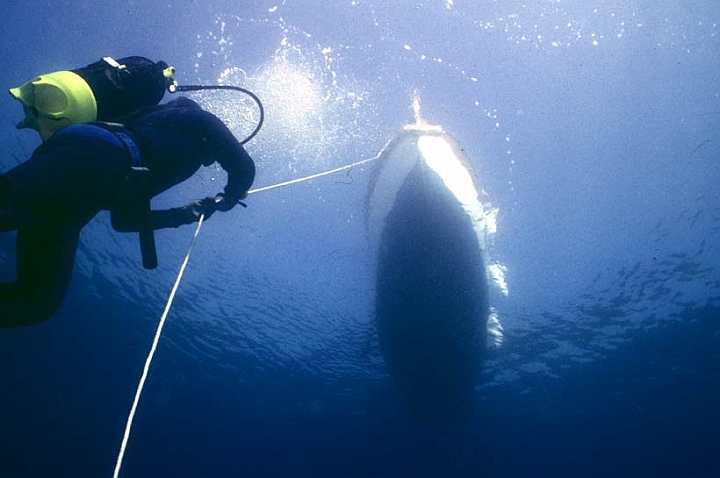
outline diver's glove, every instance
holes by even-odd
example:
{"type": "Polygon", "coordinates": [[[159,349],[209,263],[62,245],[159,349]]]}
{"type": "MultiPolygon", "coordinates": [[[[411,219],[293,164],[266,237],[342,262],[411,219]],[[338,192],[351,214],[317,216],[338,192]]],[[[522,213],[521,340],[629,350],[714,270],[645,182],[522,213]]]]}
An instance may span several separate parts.
{"type": "Polygon", "coordinates": [[[242,203],[238,197],[224,193],[220,193],[214,198],[216,210],[226,212],[230,210],[239,204],[244,207],[248,207],[243,203],[242,203]]]}
{"type": "Polygon", "coordinates": [[[182,217],[181,222],[184,224],[189,224],[200,221],[200,217],[204,215],[204,220],[208,219],[217,211],[225,212],[230,210],[238,204],[246,207],[246,205],[237,198],[224,193],[220,193],[214,198],[207,197],[203,199],[195,201],[180,209],[182,217]]]}
{"type": "Polygon", "coordinates": [[[209,219],[214,213],[218,209],[216,199],[207,197],[206,198],[192,202],[183,208],[185,223],[188,224],[199,221],[200,217],[204,215],[204,220],[209,219]]]}
{"type": "Polygon", "coordinates": [[[219,200],[207,197],[203,199],[194,201],[186,206],[163,210],[150,210],[146,210],[134,208],[117,208],[111,210],[111,220],[114,229],[119,232],[137,232],[149,228],[153,230],[167,228],[177,228],[181,226],[198,222],[203,215],[205,220],[209,219],[218,209],[219,200]]]}

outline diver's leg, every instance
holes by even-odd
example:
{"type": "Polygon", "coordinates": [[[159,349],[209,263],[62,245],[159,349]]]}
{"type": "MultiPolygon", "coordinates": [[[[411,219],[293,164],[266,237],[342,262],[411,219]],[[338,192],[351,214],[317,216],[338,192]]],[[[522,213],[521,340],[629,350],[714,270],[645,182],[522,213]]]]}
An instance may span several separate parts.
{"type": "Polygon", "coordinates": [[[19,217],[17,213],[13,208],[8,205],[2,206],[4,205],[0,204],[0,232],[4,232],[17,230],[20,225],[20,221],[19,217]]]}
{"type": "Polygon", "coordinates": [[[4,174],[0,174],[0,206],[4,203],[9,200],[12,188],[12,184],[10,179],[4,174]]]}
{"type": "Polygon", "coordinates": [[[11,284],[0,284],[0,327],[10,327],[33,324],[50,318],[60,306],[66,295],[72,274],[79,237],[79,229],[66,227],[58,222],[40,227],[22,227],[17,232],[17,245],[16,282],[11,284]]]}
{"type": "Polygon", "coordinates": [[[9,202],[11,190],[11,183],[5,174],[0,174],[0,232],[12,231],[17,229],[19,226],[19,219],[15,210],[10,206],[9,202]]]}

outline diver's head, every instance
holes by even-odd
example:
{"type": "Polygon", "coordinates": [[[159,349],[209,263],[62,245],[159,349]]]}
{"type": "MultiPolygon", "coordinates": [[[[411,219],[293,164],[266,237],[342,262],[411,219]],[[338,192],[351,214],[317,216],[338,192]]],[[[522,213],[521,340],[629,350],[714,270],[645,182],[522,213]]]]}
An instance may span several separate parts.
{"type": "Polygon", "coordinates": [[[42,75],[32,79],[21,86],[9,90],[11,95],[22,103],[26,118],[17,124],[18,129],[25,128],[31,128],[39,132],[44,142],[57,131],[68,125],[95,121],[97,114],[97,105],[93,92],[86,82],[78,75],[69,71],[59,71],[53,73],[42,75]]]}

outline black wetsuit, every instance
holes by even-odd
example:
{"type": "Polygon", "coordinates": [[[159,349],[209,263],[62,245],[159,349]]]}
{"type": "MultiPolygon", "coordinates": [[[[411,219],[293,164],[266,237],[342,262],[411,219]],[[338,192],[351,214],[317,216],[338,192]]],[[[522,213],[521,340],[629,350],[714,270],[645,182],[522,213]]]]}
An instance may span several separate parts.
{"type": "Polygon", "coordinates": [[[253,161],[222,121],[187,98],[180,98],[154,108],[119,128],[109,128],[104,124],[74,125],[60,130],[37,148],[30,159],[0,176],[0,231],[17,230],[17,246],[16,283],[0,284],[0,327],[23,325],[45,320],[55,312],[64,299],[71,277],[80,230],[101,210],[110,210],[113,226],[120,231],[137,231],[145,227],[156,229],[187,224],[197,219],[197,211],[184,207],[163,211],[148,211],[149,199],[191,177],[201,165],[209,165],[217,161],[229,176],[223,193],[235,203],[246,196],[256,174],[253,161]],[[144,171],[140,185],[134,183],[132,171],[144,171]]]}

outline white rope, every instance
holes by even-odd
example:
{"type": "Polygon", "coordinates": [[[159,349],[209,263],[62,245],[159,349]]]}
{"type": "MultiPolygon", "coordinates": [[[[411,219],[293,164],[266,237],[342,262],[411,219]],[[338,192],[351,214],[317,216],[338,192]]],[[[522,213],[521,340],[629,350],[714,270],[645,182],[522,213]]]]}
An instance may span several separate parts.
{"type": "Polygon", "coordinates": [[[379,155],[369,158],[344,166],[323,172],[308,176],[272,185],[248,191],[248,194],[251,194],[281,187],[306,181],[327,175],[352,168],[359,165],[370,162],[379,158],[379,155]]]}
{"type": "Polygon", "coordinates": [[[136,411],[146,378],[158,344],[164,324],[172,304],[175,295],[189,260],[191,252],[195,244],[205,216],[201,215],[193,238],[173,288],[171,292],[165,309],[158,326],[150,352],[146,360],[143,372],[136,391],[135,398],[126,425],[125,432],[119,454],[117,460],[113,477],[117,478],[119,474],[130,433],[134,416],[136,411]]]}

